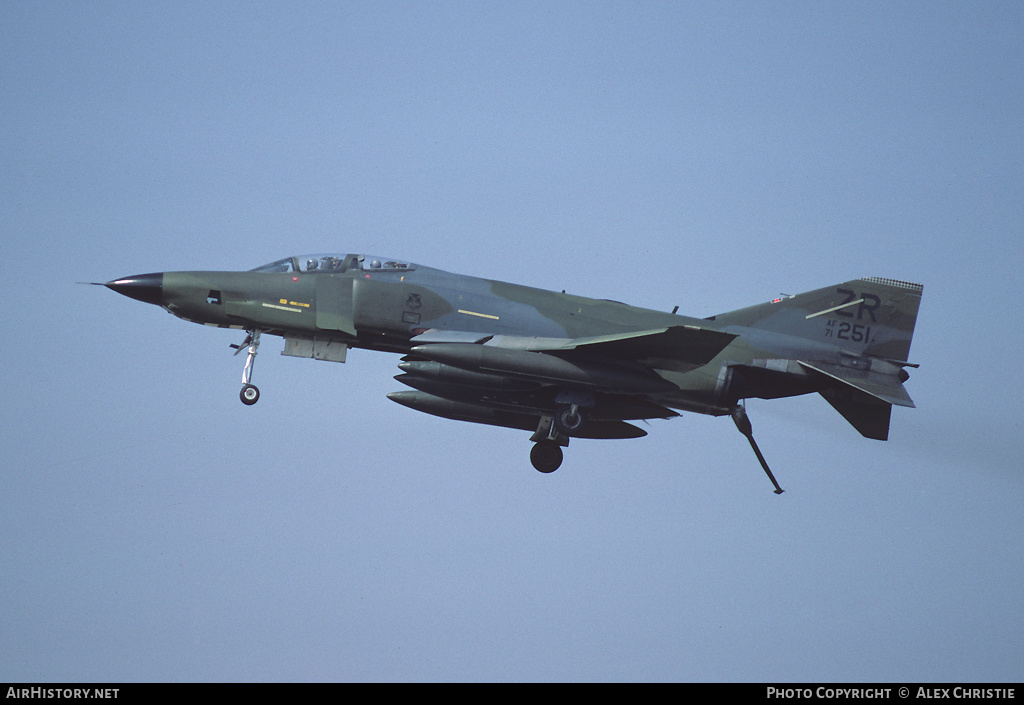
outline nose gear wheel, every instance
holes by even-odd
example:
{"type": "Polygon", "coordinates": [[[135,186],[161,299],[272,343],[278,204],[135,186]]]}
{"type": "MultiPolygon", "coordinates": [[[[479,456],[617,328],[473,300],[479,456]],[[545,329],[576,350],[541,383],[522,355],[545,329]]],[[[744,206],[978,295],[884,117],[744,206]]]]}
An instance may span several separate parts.
{"type": "Polygon", "coordinates": [[[260,393],[257,387],[251,384],[245,384],[240,391],[240,398],[243,404],[252,405],[258,401],[260,393]]]}

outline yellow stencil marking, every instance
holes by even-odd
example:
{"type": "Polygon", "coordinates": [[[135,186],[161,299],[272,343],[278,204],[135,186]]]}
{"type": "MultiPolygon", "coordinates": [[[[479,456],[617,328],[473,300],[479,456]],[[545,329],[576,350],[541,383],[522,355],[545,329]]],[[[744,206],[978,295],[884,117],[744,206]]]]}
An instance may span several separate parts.
{"type": "Polygon", "coordinates": [[[495,320],[500,320],[499,316],[459,309],[458,311],[459,313],[473,316],[495,320]]]}

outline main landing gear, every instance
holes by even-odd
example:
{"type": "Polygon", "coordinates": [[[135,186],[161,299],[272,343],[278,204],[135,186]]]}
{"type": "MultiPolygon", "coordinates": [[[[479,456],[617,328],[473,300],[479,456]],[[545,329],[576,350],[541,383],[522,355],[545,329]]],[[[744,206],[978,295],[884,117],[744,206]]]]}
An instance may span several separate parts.
{"type": "Polygon", "coordinates": [[[239,354],[243,349],[247,349],[247,358],[242,376],[242,387],[240,393],[240,400],[247,405],[254,405],[259,399],[260,393],[258,388],[251,383],[254,362],[260,342],[261,330],[255,329],[248,332],[248,336],[241,345],[230,345],[236,350],[235,355],[239,354]]]}
{"type": "Polygon", "coordinates": [[[583,422],[583,417],[579,409],[579,405],[575,403],[570,404],[559,404],[555,412],[553,419],[553,423],[557,431],[567,436],[571,435],[575,431],[579,429],[583,422]]]}
{"type": "Polygon", "coordinates": [[[559,468],[563,460],[562,446],[568,446],[569,436],[565,430],[574,430],[582,424],[582,417],[573,404],[570,412],[569,405],[559,405],[553,417],[549,416],[541,417],[537,430],[530,439],[535,442],[530,454],[531,462],[536,470],[543,473],[551,473],[559,468]],[[570,416],[569,423],[564,425],[572,427],[564,430],[558,418],[568,412],[570,416]],[[575,414],[575,419],[571,418],[575,414]]]}
{"type": "Polygon", "coordinates": [[[531,461],[535,469],[543,473],[549,473],[553,472],[559,468],[563,459],[563,454],[560,446],[556,441],[545,439],[536,443],[532,449],[530,455],[531,461]]]}
{"type": "Polygon", "coordinates": [[[542,417],[537,430],[531,438],[535,443],[530,455],[533,466],[542,473],[551,473],[558,469],[563,459],[562,446],[568,446],[569,440],[583,425],[585,420],[581,407],[591,408],[595,405],[594,397],[589,394],[564,389],[557,397],[553,415],[542,417]]]}

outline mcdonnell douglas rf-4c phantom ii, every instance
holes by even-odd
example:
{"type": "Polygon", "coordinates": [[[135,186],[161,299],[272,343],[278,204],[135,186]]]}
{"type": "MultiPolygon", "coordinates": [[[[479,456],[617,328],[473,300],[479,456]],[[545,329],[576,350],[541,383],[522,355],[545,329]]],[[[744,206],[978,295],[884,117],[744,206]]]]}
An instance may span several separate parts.
{"type": "Polygon", "coordinates": [[[532,431],[531,462],[541,473],[557,470],[571,438],[626,439],[647,435],[629,421],[678,416],[675,409],[731,418],[750,444],[778,494],[782,492],[754,440],[744,404],[746,398],[771,399],[818,392],[865,438],[887,440],[892,406],[915,406],[904,388],[909,352],[923,286],[893,279],[864,278],[701,319],[529,287],[461,275],[391,259],[352,254],[293,256],[247,271],[193,271],[144,274],[111,281],[104,286],[129,297],[157,305],[185,320],[249,333],[235,354],[247,350],[240,396],[244,404],[256,404],[260,392],[252,383],[253,362],[263,333],[285,338],[284,355],[344,363],[349,347],[403,354],[398,380],[415,390],[390,393],[388,398],[412,409],[447,418],[532,431]]]}

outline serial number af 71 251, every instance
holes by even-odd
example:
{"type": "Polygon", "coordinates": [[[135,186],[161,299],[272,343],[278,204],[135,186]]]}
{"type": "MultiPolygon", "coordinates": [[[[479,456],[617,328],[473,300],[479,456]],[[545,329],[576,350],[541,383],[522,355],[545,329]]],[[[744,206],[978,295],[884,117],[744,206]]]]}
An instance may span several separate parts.
{"type": "Polygon", "coordinates": [[[829,319],[826,325],[825,338],[833,338],[858,343],[867,343],[871,341],[871,333],[872,327],[861,324],[854,324],[847,321],[841,321],[834,319],[829,319]]]}

